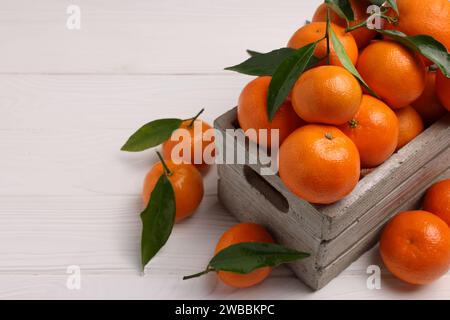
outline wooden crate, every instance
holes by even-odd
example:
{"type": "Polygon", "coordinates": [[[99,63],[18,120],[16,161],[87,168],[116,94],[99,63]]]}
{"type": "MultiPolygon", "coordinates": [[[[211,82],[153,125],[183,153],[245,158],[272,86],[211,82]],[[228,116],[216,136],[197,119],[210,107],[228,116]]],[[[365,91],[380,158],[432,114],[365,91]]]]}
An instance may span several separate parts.
{"type": "MultiPolygon", "coordinates": [[[[394,155],[386,162],[362,178],[352,193],[344,199],[334,204],[325,206],[312,205],[292,194],[284,185],[278,175],[264,176],[259,175],[261,165],[243,164],[226,164],[218,165],[219,181],[219,197],[224,206],[240,221],[258,223],[267,227],[279,243],[295,249],[311,253],[311,257],[290,265],[295,274],[308,286],[316,290],[324,286],[378,241],[379,233],[387,221],[398,212],[419,207],[421,198],[428,187],[435,181],[450,177],[450,115],[447,115],[394,155]]],[[[226,129],[237,129],[236,107],[215,120],[215,127],[226,137],[226,129]]],[[[226,145],[224,152],[229,148],[245,152],[248,160],[249,145],[235,140],[235,146],[226,145]]]]}

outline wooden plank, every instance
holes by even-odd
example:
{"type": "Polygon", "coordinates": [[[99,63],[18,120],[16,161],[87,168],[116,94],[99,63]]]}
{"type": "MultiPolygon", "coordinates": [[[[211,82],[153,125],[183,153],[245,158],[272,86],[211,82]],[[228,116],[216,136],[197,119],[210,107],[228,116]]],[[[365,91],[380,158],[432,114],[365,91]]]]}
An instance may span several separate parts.
{"type": "MultiPolygon", "coordinates": [[[[88,274],[123,275],[139,276],[141,222],[139,216],[142,206],[140,196],[28,196],[1,197],[0,208],[0,275],[29,274],[64,274],[68,265],[79,265],[88,274]]],[[[167,245],[150,264],[147,272],[151,274],[186,274],[193,273],[206,264],[213,254],[214,246],[224,231],[236,222],[220,204],[215,195],[205,197],[195,216],[182,223],[176,225],[167,245]]]]}
{"type": "Polygon", "coordinates": [[[132,4],[119,0],[80,0],[73,3],[56,0],[37,1],[27,0],[17,0],[2,2],[0,36],[2,43],[0,54],[0,73],[50,73],[159,74],[163,73],[182,74],[226,73],[223,68],[239,63],[248,57],[244,50],[251,49],[266,51],[285,46],[291,36],[307,19],[311,19],[315,8],[320,4],[320,0],[306,1],[285,0],[282,6],[274,6],[270,0],[255,0],[239,1],[201,0],[192,1],[176,0],[155,1],[135,0],[132,4]],[[81,29],[71,31],[66,28],[67,6],[77,4],[81,10],[81,29]]]}
{"type": "Polygon", "coordinates": [[[228,109],[227,106],[236,104],[242,89],[251,77],[237,77],[205,75],[201,76],[185,75],[181,76],[167,75],[146,76],[142,75],[116,76],[90,75],[0,75],[0,109],[2,113],[0,124],[0,130],[11,129],[15,131],[26,129],[45,129],[63,133],[72,130],[86,131],[85,133],[109,130],[128,130],[121,140],[115,142],[120,145],[127,136],[144,123],[162,117],[173,117],[190,118],[203,107],[207,109],[201,117],[212,124],[213,120],[228,109]]]}
{"type": "Polygon", "coordinates": [[[0,299],[147,299],[245,299],[273,299],[278,300],[291,299],[295,300],[324,299],[342,299],[346,300],[373,299],[405,299],[409,300],[422,299],[444,299],[450,295],[450,275],[446,275],[438,281],[425,287],[417,287],[401,282],[382,268],[380,290],[372,290],[367,287],[367,280],[369,276],[366,272],[367,266],[380,262],[376,248],[361,259],[366,267],[360,271],[347,271],[329,283],[327,287],[321,290],[313,292],[299,281],[295,281],[289,273],[285,275],[273,274],[260,285],[243,290],[235,289],[223,285],[214,274],[190,281],[182,281],[178,274],[150,274],[144,277],[133,275],[123,275],[111,276],[106,274],[100,275],[82,274],[81,290],[68,290],[66,286],[67,275],[63,269],[58,275],[0,275],[0,299]]]}
{"type": "MultiPolygon", "coordinates": [[[[140,193],[144,177],[156,159],[154,149],[138,154],[120,152],[120,147],[133,132],[144,123],[158,118],[169,117],[189,118],[202,107],[206,108],[203,118],[210,122],[222,112],[224,105],[235,102],[246,80],[223,76],[122,76],[118,77],[96,76],[0,76],[0,108],[2,115],[0,123],[2,157],[0,157],[0,196],[47,195],[73,196],[78,195],[118,195],[133,196],[140,193]]],[[[214,170],[205,179],[207,194],[216,194],[216,175],[214,170]]]]}

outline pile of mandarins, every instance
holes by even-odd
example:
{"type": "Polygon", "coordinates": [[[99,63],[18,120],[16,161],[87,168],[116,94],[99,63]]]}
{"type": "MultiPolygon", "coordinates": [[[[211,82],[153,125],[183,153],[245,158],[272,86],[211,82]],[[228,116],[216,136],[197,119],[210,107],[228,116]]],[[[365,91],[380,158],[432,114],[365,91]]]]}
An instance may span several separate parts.
{"type": "MultiPolygon", "coordinates": [[[[289,190],[300,198],[315,204],[331,204],[344,198],[355,188],[361,176],[361,169],[372,169],[382,164],[450,110],[450,80],[428,59],[399,42],[365,27],[352,30],[351,26],[357,25],[369,17],[366,12],[369,2],[352,0],[351,4],[355,20],[349,24],[324,3],[316,11],[311,22],[297,30],[288,42],[288,48],[298,49],[317,41],[314,55],[319,62],[301,74],[287,98],[271,120],[268,114],[267,98],[271,84],[272,76],[260,76],[249,83],[242,91],[237,110],[239,124],[244,131],[251,129],[278,129],[281,146],[279,152],[279,176],[289,190]],[[359,74],[375,95],[371,94],[345,66],[334,49],[323,36],[327,31],[327,13],[333,30],[359,74]]],[[[383,234],[380,249],[385,264],[399,278],[414,284],[424,284],[433,281],[448,271],[450,267],[450,196],[450,181],[445,181],[431,189],[424,205],[424,210],[400,214],[390,223],[383,234]]],[[[394,23],[385,22],[384,28],[398,30],[409,36],[428,34],[450,49],[450,2],[446,0],[397,0],[398,18],[394,23]]],[[[385,15],[393,16],[393,9],[385,15]]],[[[270,148],[270,140],[264,147],[270,148]]]]}
{"type": "MultiPolygon", "coordinates": [[[[284,48],[270,57],[278,57],[287,52],[306,53],[309,45],[314,44],[312,55],[316,61],[303,69],[272,114],[269,103],[275,74],[262,74],[246,85],[240,96],[237,110],[238,122],[243,130],[268,130],[269,135],[265,141],[253,141],[268,149],[271,145],[270,129],[279,129],[279,176],[292,193],[311,203],[325,205],[339,201],[350,194],[360,180],[362,169],[372,169],[382,164],[450,110],[450,71],[450,2],[446,0],[387,0],[383,7],[384,29],[402,33],[381,33],[364,26],[368,18],[367,7],[372,3],[368,0],[327,1],[318,7],[311,22],[297,30],[284,48]],[[416,51],[395,37],[418,36],[416,51]],[[351,6],[353,20],[345,19],[342,13],[346,5],[351,6]],[[427,57],[418,48],[434,51],[427,57]],[[430,45],[423,45],[430,37],[433,38],[430,45]]],[[[199,206],[204,194],[202,173],[207,167],[206,163],[192,164],[195,141],[200,141],[203,149],[207,148],[214,142],[205,139],[203,133],[211,127],[197,118],[201,114],[187,120],[173,119],[161,119],[147,124],[137,131],[121,150],[137,152],[163,144],[160,162],[155,164],[145,179],[143,197],[146,208],[142,214],[143,230],[141,246],[143,268],[165,244],[172,230],[173,224],[191,216],[199,206]],[[180,154],[182,164],[172,158],[178,141],[168,138],[179,129],[187,129],[191,137],[192,148],[190,156],[180,154]],[[202,131],[195,133],[194,124],[199,124],[202,131]]],[[[450,179],[431,186],[424,200],[423,210],[404,212],[395,217],[384,230],[380,244],[381,255],[388,269],[400,279],[413,284],[427,284],[437,279],[450,269],[450,179]]],[[[213,258],[205,271],[185,278],[189,279],[214,271],[224,283],[239,288],[252,286],[262,282],[276,265],[308,257],[307,253],[300,253],[275,245],[272,237],[262,226],[244,222],[228,230],[219,241],[213,258]],[[269,258],[266,251],[268,245],[272,254],[269,258]],[[214,260],[219,255],[222,265],[214,260]],[[247,265],[243,267],[243,255],[247,265]]]]}
{"type": "MultiPolygon", "coordinates": [[[[356,78],[344,67],[330,44],[329,65],[323,60],[300,76],[287,99],[270,122],[267,112],[267,96],[271,80],[270,76],[259,77],[248,84],[241,93],[238,108],[238,119],[242,129],[278,129],[281,143],[279,169],[280,176],[290,191],[307,201],[318,204],[330,204],[342,199],[351,192],[359,181],[361,168],[369,169],[381,165],[396,151],[402,148],[421,133],[425,127],[432,124],[450,110],[450,80],[428,63],[423,56],[388,38],[375,39],[377,32],[363,27],[347,33],[344,27],[347,22],[330,10],[331,27],[338,37],[351,61],[367,84],[379,97],[374,97],[364,90],[356,78]]],[[[446,0],[431,1],[409,0],[398,0],[399,22],[388,27],[396,28],[408,34],[428,34],[450,47],[450,3],[446,0]]],[[[327,48],[326,39],[322,39],[327,27],[326,19],[327,5],[323,3],[315,13],[312,22],[300,28],[289,40],[288,47],[298,49],[321,39],[313,54],[318,58],[326,56],[327,48]]],[[[367,18],[366,9],[370,3],[364,1],[350,1],[355,15],[354,25],[367,18]]]]}

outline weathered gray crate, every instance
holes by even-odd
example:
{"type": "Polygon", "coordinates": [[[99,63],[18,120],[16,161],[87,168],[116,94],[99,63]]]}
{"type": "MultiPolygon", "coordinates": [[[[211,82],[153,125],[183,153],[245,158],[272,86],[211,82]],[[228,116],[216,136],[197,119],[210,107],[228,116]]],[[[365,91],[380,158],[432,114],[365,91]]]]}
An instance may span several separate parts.
{"type": "MultiPolygon", "coordinates": [[[[377,242],[379,233],[387,221],[398,212],[419,207],[421,198],[428,187],[437,180],[450,177],[450,115],[447,115],[394,155],[382,165],[363,177],[353,192],[346,198],[332,205],[322,206],[313,205],[297,197],[288,191],[278,175],[268,176],[259,175],[259,165],[223,164],[218,166],[219,178],[219,198],[226,208],[240,221],[258,223],[267,227],[279,243],[295,249],[311,253],[311,257],[290,265],[295,274],[308,286],[316,290],[324,286],[367,250],[377,242]]],[[[235,108],[216,119],[214,126],[226,136],[225,129],[238,129],[235,108]]],[[[234,148],[242,148],[248,158],[248,145],[237,140],[234,148]]]]}

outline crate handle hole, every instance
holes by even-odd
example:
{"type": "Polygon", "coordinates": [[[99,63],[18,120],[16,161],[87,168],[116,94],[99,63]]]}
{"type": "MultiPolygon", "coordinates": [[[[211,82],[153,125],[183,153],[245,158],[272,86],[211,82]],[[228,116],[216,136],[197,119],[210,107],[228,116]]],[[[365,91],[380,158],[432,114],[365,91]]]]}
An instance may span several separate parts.
{"type": "Polygon", "coordinates": [[[249,166],[245,164],[243,171],[244,171],[244,175],[248,183],[257,190],[276,208],[280,211],[285,213],[289,213],[289,204],[286,198],[275,188],[271,185],[260,175],[256,172],[249,166]]]}

